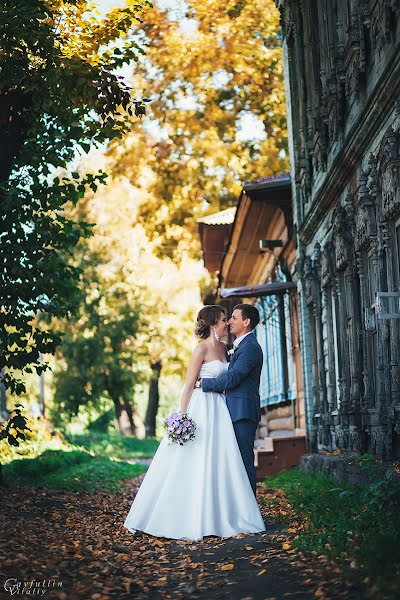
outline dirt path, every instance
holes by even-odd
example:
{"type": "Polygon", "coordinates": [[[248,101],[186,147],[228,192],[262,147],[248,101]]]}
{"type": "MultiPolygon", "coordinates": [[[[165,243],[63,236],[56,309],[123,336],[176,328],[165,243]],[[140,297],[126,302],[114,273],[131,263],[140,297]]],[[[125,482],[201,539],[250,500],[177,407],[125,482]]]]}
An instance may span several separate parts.
{"type": "Polygon", "coordinates": [[[258,498],[268,530],[263,534],[238,536],[227,539],[209,537],[198,543],[162,540],[140,533],[133,536],[122,525],[142,476],[130,481],[122,492],[73,493],[26,487],[22,488],[10,487],[4,488],[0,518],[2,533],[0,544],[1,582],[2,597],[10,597],[10,592],[4,592],[4,583],[12,577],[17,581],[35,582],[36,588],[35,596],[65,600],[83,599],[104,600],[115,598],[154,599],[204,599],[223,598],[247,600],[328,598],[334,600],[360,598],[359,591],[342,579],[340,571],[331,565],[327,566],[322,557],[306,558],[292,548],[291,541],[295,531],[273,520],[261,502],[267,495],[263,484],[258,484],[258,498]]]}

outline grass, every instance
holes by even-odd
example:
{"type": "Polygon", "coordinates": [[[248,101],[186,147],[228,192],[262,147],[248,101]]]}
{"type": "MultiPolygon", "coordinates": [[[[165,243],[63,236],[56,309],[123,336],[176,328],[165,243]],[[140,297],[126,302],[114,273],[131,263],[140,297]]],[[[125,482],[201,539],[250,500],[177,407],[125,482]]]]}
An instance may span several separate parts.
{"type": "Polygon", "coordinates": [[[117,432],[109,433],[90,433],[56,439],[46,432],[43,425],[34,423],[32,435],[17,448],[9,450],[7,445],[3,444],[0,460],[3,464],[2,469],[4,483],[10,482],[75,491],[105,489],[115,491],[121,488],[122,481],[135,476],[146,471],[147,465],[131,464],[135,460],[154,456],[159,443],[155,438],[139,439],[123,436],[117,432]]]}
{"type": "Polygon", "coordinates": [[[121,435],[117,432],[109,433],[96,433],[98,432],[78,435],[65,435],[66,439],[72,444],[93,452],[102,456],[106,456],[125,460],[132,459],[137,459],[153,457],[159,444],[159,440],[155,438],[148,438],[140,439],[121,435]]]}
{"type": "Polygon", "coordinates": [[[146,467],[138,464],[131,464],[100,456],[93,456],[87,452],[79,450],[66,451],[58,450],[48,450],[35,458],[15,460],[8,464],[3,466],[3,474],[5,482],[15,482],[19,484],[23,484],[75,491],[85,490],[90,491],[101,489],[117,491],[121,488],[121,482],[146,471],[146,467]]]}
{"type": "Polygon", "coordinates": [[[343,564],[345,576],[363,580],[369,598],[397,598],[399,593],[400,569],[400,481],[393,473],[388,473],[385,480],[366,488],[339,485],[332,478],[318,473],[304,474],[297,468],[266,480],[267,487],[284,491],[294,513],[289,518],[300,523],[301,532],[294,538],[294,543],[302,552],[313,552],[324,555],[343,564]]]}

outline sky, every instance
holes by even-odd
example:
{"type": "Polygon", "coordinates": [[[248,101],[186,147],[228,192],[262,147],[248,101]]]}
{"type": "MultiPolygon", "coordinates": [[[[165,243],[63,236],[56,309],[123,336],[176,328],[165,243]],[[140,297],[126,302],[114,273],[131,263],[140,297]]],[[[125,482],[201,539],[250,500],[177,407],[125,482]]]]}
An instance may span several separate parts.
{"type": "MultiPolygon", "coordinates": [[[[179,19],[180,23],[180,29],[189,34],[193,33],[197,27],[196,21],[193,19],[189,19],[185,17],[187,6],[185,0],[156,0],[157,5],[164,10],[168,10],[171,15],[171,18],[175,20],[179,19]]],[[[125,0],[95,0],[95,2],[98,6],[98,8],[102,14],[106,13],[111,8],[125,5],[125,0]]]]}
{"type": "MultiPolygon", "coordinates": [[[[159,7],[170,12],[171,19],[175,20],[179,20],[181,30],[190,35],[196,31],[197,25],[195,20],[186,18],[187,5],[185,0],[152,0],[157,2],[159,7]]],[[[259,141],[266,138],[264,128],[260,120],[254,115],[247,113],[240,118],[238,125],[238,138],[241,142],[250,140],[259,141]]],[[[125,4],[125,0],[95,0],[99,10],[103,14],[113,7],[122,6],[125,4]]],[[[118,70],[118,74],[128,81],[132,73],[132,69],[129,65],[125,65],[118,70]]],[[[189,110],[191,108],[190,101],[188,97],[187,101],[189,110]]],[[[156,136],[158,130],[152,133],[156,136]]]]}
{"type": "Polygon", "coordinates": [[[97,4],[98,8],[102,14],[106,13],[109,9],[114,7],[121,6],[125,4],[124,0],[116,1],[118,0],[95,0],[95,4],[97,4]]]}

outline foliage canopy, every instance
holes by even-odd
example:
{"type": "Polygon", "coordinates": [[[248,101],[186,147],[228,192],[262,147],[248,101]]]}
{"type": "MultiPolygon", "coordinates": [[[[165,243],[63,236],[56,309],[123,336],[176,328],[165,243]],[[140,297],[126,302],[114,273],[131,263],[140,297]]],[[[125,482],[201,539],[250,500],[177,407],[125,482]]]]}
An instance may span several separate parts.
{"type": "Polygon", "coordinates": [[[81,153],[123,135],[131,115],[141,116],[144,111],[143,101],[132,101],[129,89],[114,70],[126,61],[135,60],[145,51],[140,32],[140,14],[150,5],[146,0],[128,1],[124,7],[114,9],[101,18],[94,9],[94,3],[89,0],[68,1],[58,0],[11,0],[2,3],[0,19],[1,42],[0,59],[0,135],[2,142],[0,153],[0,277],[1,299],[0,324],[0,366],[3,371],[4,383],[12,392],[21,393],[25,385],[12,374],[17,369],[28,372],[33,368],[39,373],[47,367],[40,361],[41,353],[53,353],[60,342],[59,332],[51,330],[39,315],[67,317],[76,304],[76,286],[80,270],[70,264],[71,251],[79,239],[90,234],[90,226],[67,219],[63,209],[67,202],[76,203],[88,189],[96,190],[98,183],[106,181],[103,171],[83,175],[65,170],[81,153]]]}
{"type": "Polygon", "coordinates": [[[288,170],[286,113],[283,80],[283,64],[278,10],[272,0],[221,1],[215,0],[188,0],[176,3],[173,9],[163,10],[157,5],[148,11],[143,29],[149,44],[148,54],[133,67],[133,89],[143,89],[152,98],[148,108],[149,127],[147,136],[142,131],[144,152],[138,151],[137,144],[132,142],[138,135],[137,127],[133,126],[132,140],[129,135],[123,145],[112,144],[110,155],[115,159],[113,174],[123,173],[136,183],[138,177],[137,164],[146,162],[156,176],[141,207],[139,217],[150,239],[155,241],[159,255],[172,257],[178,261],[189,252],[194,256],[199,252],[195,219],[235,204],[244,181],[279,173],[288,170]]]}

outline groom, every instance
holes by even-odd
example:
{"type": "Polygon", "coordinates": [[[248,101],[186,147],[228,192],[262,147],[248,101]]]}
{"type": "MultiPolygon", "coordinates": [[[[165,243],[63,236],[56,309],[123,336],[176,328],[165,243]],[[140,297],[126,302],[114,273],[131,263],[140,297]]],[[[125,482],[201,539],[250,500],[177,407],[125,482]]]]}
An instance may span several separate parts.
{"type": "Polygon", "coordinates": [[[229,363],[228,370],[216,378],[202,378],[202,388],[204,392],[221,392],[225,390],[227,406],[232,420],[238,444],[252,488],[256,496],[256,470],[254,464],[254,440],[257,427],[261,418],[259,388],[260,378],[263,362],[263,355],[262,350],[252,331],[260,321],[258,310],[254,306],[246,304],[238,304],[234,309],[229,322],[230,330],[236,337],[234,343],[234,353],[229,363]]]}

